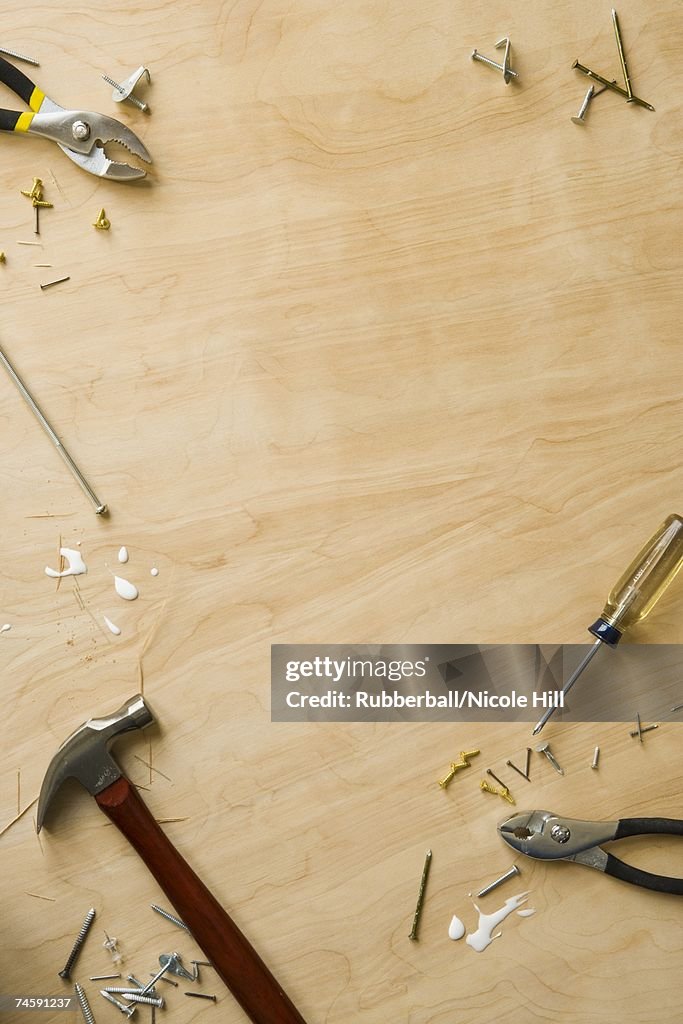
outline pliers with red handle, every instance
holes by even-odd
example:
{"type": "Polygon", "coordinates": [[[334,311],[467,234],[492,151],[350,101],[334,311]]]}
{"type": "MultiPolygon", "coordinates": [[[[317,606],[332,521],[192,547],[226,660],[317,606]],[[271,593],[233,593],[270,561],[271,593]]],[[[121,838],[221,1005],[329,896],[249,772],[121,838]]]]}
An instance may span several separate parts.
{"type": "Polygon", "coordinates": [[[144,177],[146,173],[143,169],[108,159],[103,148],[109,142],[116,142],[127,148],[133,155],[150,164],[152,159],[144,145],[131,129],[113,118],[94,112],[64,109],[43,93],[28,77],[0,56],[0,81],[6,85],[30,107],[31,112],[22,112],[0,109],[0,130],[40,136],[56,142],[67,156],[86,171],[112,180],[129,181],[144,177]]]}

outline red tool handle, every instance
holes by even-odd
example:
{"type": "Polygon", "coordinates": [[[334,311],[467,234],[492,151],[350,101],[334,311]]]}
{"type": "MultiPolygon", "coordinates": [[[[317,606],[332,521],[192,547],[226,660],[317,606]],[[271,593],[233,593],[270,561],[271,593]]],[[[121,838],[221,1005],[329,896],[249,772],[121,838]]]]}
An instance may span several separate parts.
{"type": "Polygon", "coordinates": [[[306,1024],[301,1015],[253,948],[225,911],[164,834],[137,792],[126,778],[122,777],[95,797],[101,808],[139,854],[173,905],[206,956],[254,1024],[306,1024]]]}

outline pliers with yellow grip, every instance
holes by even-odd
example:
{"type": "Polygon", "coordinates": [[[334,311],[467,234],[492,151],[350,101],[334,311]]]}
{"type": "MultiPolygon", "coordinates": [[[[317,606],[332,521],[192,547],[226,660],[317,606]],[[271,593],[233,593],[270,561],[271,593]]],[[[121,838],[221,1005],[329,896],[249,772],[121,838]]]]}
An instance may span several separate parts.
{"type": "Polygon", "coordinates": [[[78,110],[66,110],[45,95],[28,77],[7,61],[0,57],[0,82],[4,83],[30,107],[31,111],[22,113],[0,108],[0,130],[41,136],[56,142],[67,156],[86,171],[112,180],[129,181],[144,177],[146,173],[143,169],[108,159],[103,148],[109,142],[117,142],[148,164],[152,158],[143,144],[129,128],[113,118],[97,113],[78,110]]]}

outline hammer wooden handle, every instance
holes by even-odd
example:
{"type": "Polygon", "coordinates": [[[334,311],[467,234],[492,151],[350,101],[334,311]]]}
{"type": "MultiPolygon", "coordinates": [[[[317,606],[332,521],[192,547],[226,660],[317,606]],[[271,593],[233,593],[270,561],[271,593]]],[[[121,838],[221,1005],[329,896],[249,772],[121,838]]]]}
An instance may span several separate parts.
{"type": "Polygon", "coordinates": [[[301,1015],[253,948],[225,911],[175,848],[158,825],[135,789],[124,776],[94,797],[101,808],[136,850],[162,888],[206,956],[254,1024],[306,1024],[301,1015]]]}

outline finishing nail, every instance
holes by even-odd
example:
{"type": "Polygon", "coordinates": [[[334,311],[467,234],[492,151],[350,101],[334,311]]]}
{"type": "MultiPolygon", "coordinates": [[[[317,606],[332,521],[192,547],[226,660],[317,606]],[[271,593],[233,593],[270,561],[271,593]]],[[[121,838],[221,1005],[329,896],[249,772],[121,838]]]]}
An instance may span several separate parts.
{"type": "Polygon", "coordinates": [[[428,875],[430,869],[432,857],[432,852],[430,848],[426,853],[414,916],[411,930],[408,938],[412,940],[417,940],[418,928],[422,912],[428,875]]]}

